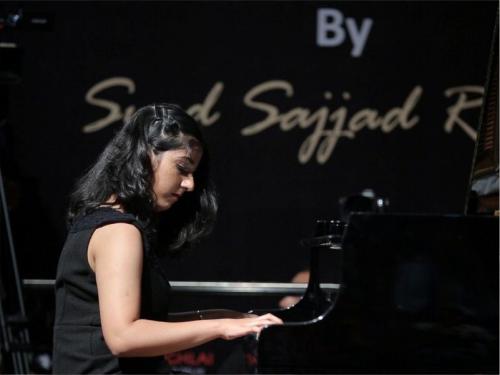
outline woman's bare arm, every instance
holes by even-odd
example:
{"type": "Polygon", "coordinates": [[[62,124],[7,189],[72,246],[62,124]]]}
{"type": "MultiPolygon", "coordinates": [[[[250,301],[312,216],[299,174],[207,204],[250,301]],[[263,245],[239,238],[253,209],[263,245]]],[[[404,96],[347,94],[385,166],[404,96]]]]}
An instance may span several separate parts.
{"type": "Polygon", "coordinates": [[[264,326],[282,323],[279,319],[269,314],[257,317],[237,319],[218,319],[181,322],[163,322],[140,319],[141,282],[143,255],[141,234],[134,225],[123,223],[116,223],[97,229],[92,236],[89,246],[88,261],[95,273],[98,290],[102,329],[106,343],[115,356],[154,356],[174,352],[199,345],[217,338],[232,339],[253,333],[259,333],[264,326]]]}

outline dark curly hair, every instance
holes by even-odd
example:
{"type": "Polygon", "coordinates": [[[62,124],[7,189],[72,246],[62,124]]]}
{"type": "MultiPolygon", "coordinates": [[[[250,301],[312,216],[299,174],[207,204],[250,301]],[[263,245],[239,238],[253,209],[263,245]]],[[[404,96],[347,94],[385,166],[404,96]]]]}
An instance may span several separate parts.
{"type": "Polygon", "coordinates": [[[119,205],[128,213],[134,214],[143,224],[149,240],[156,241],[157,237],[154,233],[159,233],[162,243],[166,243],[169,249],[174,251],[190,247],[202,237],[210,232],[214,224],[217,210],[217,202],[215,192],[209,177],[209,158],[208,151],[197,122],[176,104],[162,104],[149,105],[139,109],[112,139],[89,171],[78,180],[77,186],[71,196],[68,217],[69,225],[78,215],[85,215],[103,205],[119,205]],[[186,194],[168,210],[160,213],[155,212],[155,197],[152,186],[154,173],[151,161],[151,154],[159,154],[165,151],[185,147],[184,136],[193,136],[203,149],[203,154],[197,169],[194,173],[195,187],[193,192],[186,194]],[[114,201],[110,203],[109,198],[114,196],[114,201]]]}

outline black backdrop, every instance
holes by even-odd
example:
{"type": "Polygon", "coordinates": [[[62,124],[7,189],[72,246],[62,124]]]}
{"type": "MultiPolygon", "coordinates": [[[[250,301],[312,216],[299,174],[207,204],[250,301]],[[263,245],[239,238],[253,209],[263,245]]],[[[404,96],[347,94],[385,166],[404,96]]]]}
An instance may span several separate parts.
{"type": "Polygon", "coordinates": [[[201,119],[212,157],[214,179],[220,195],[220,215],[214,234],[182,262],[170,266],[171,279],[285,281],[306,264],[307,254],[298,245],[298,240],[312,234],[314,218],[337,218],[339,197],[369,188],[390,199],[392,212],[459,213],[463,210],[485,75],[497,4],[493,2],[386,2],[162,3],[55,3],[21,3],[25,12],[37,12],[52,17],[50,31],[4,30],[0,34],[1,42],[16,42],[22,50],[21,84],[9,86],[9,182],[16,197],[13,212],[14,229],[23,277],[53,278],[58,255],[64,241],[66,200],[75,180],[89,166],[133,109],[152,102],[175,102],[192,111],[201,119]],[[318,46],[317,41],[319,9],[325,9],[332,30],[324,36],[342,43],[336,46],[318,46]],[[367,34],[366,41],[353,43],[350,34],[367,34]],[[255,133],[256,124],[268,120],[268,127],[255,133]],[[330,116],[321,131],[320,116],[330,116]]]}

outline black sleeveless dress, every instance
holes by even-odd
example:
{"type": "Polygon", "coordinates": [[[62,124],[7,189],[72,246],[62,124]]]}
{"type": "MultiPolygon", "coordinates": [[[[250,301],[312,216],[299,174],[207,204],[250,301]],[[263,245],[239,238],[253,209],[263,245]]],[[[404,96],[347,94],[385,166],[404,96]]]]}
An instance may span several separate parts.
{"type": "Polygon", "coordinates": [[[91,236],[97,228],[111,223],[124,222],[135,225],[141,232],[143,239],[144,257],[141,290],[141,318],[164,321],[166,320],[168,308],[168,295],[170,286],[157,257],[144,240],[144,229],[139,221],[133,215],[120,212],[108,207],[102,207],[85,216],[76,218],[70,230],[59,260],[55,285],[56,293],[56,309],[54,329],[53,373],[169,373],[170,369],[163,357],[125,358],[115,357],[108,348],[103,337],[100,319],[95,275],[87,261],[87,249],[91,236]]]}

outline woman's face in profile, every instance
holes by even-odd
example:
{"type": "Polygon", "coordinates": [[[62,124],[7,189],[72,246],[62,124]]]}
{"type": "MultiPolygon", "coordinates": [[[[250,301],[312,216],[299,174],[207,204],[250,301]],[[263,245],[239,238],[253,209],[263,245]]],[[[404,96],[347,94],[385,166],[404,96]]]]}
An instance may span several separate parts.
{"type": "Polygon", "coordinates": [[[152,157],[153,170],[154,172],[153,189],[156,199],[156,211],[163,211],[168,209],[181,198],[183,194],[193,191],[195,186],[194,173],[199,164],[203,154],[203,150],[197,143],[193,145],[189,141],[190,145],[182,148],[165,151],[152,157]]]}

